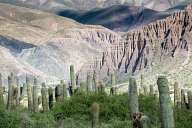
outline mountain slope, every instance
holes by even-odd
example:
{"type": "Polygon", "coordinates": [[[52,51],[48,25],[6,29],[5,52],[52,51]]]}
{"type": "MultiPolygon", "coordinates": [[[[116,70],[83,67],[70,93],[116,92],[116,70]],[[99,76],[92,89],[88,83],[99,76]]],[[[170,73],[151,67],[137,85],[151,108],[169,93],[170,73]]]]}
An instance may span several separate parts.
{"type": "MultiPolygon", "coordinates": [[[[15,60],[14,62],[8,63],[8,61],[4,61],[4,57],[0,57],[2,69],[6,67],[13,67],[8,70],[3,70],[2,73],[6,76],[10,71],[14,72],[23,78],[26,74],[38,76],[43,80],[56,81],[62,79],[69,80],[69,67],[72,63],[74,65],[77,72],[81,70],[82,67],[86,68],[85,73],[91,72],[100,65],[94,66],[95,61],[102,59],[103,53],[105,50],[110,52],[111,44],[114,42],[118,41],[121,37],[117,34],[107,29],[100,26],[93,26],[83,25],[67,18],[57,16],[39,11],[10,5],[6,4],[0,4],[0,34],[2,38],[0,41],[0,45],[4,54],[2,55],[10,55],[8,56],[4,56],[11,60],[15,60]],[[20,71],[21,68],[26,70],[20,71]]],[[[103,71],[107,71],[105,70],[111,65],[107,65],[103,71]]]]}
{"type": "Polygon", "coordinates": [[[135,72],[136,76],[138,73],[142,73],[139,71],[145,72],[146,78],[146,82],[148,79],[148,85],[152,83],[151,79],[155,80],[158,74],[164,74],[171,78],[172,82],[176,80],[180,82],[184,85],[187,83],[191,84],[191,77],[192,60],[191,47],[192,41],[191,43],[192,25],[192,5],[189,5],[185,10],[173,14],[173,15],[162,20],[159,20],[146,26],[141,27],[124,34],[122,35],[126,40],[124,44],[123,50],[124,52],[119,59],[119,64],[117,68],[120,70],[127,72],[135,72]]]}
{"type": "Polygon", "coordinates": [[[67,10],[59,12],[58,15],[66,17],[71,18],[81,23],[86,24],[90,24],[101,25],[115,31],[127,31],[132,28],[133,28],[150,23],[156,20],[164,18],[170,15],[169,13],[163,12],[158,12],[150,9],[134,6],[119,5],[115,5],[110,7],[101,9],[94,9],[90,11],[84,12],[75,11],[71,10],[67,10]]]}
{"type": "Polygon", "coordinates": [[[38,76],[43,80],[47,80],[47,82],[57,82],[61,79],[69,80],[69,65],[74,64],[79,80],[85,79],[87,73],[91,73],[96,70],[100,78],[103,78],[110,74],[110,72],[115,71],[118,73],[119,78],[123,79],[125,75],[133,74],[139,77],[140,73],[145,72],[148,84],[152,84],[158,74],[165,74],[173,80],[177,77],[177,80],[184,83],[186,82],[190,83],[191,77],[192,60],[191,51],[192,17],[192,5],[188,6],[185,10],[177,12],[170,16],[164,19],[156,21],[147,25],[139,27],[127,32],[116,33],[100,26],[87,25],[83,25],[72,20],[39,11],[13,6],[6,4],[0,4],[1,13],[0,14],[0,33],[1,37],[0,44],[0,63],[1,70],[5,76],[10,72],[14,72],[22,78],[27,74],[38,76]]]}
{"type": "Polygon", "coordinates": [[[105,8],[109,7],[113,5],[126,5],[139,6],[143,6],[154,10],[163,11],[167,9],[175,6],[182,2],[186,2],[190,0],[88,0],[90,1],[84,0],[0,0],[0,2],[10,3],[13,4],[21,6],[29,7],[33,8],[40,9],[53,12],[60,11],[65,9],[80,10],[91,10],[95,8],[105,8]]]}

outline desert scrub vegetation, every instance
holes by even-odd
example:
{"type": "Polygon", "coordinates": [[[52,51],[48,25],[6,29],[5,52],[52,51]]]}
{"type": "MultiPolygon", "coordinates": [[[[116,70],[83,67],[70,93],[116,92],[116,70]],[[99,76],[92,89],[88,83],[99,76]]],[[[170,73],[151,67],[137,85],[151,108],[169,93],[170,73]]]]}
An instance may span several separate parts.
{"type": "Polygon", "coordinates": [[[87,81],[81,82],[79,87],[75,81],[74,67],[70,65],[70,78],[71,76],[69,87],[62,79],[56,87],[51,87],[43,83],[39,86],[36,77],[32,80],[28,77],[26,77],[26,84],[23,85],[22,90],[17,78],[12,72],[8,78],[8,91],[2,84],[2,79],[0,79],[0,128],[190,128],[192,123],[191,119],[192,117],[192,93],[190,89],[180,88],[181,86],[176,82],[174,85],[174,91],[170,91],[168,79],[164,76],[159,76],[157,80],[157,85],[152,85],[146,86],[144,77],[146,75],[141,75],[140,87],[137,84],[135,76],[129,76],[129,83],[125,83],[129,90],[124,94],[118,93],[118,86],[116,86],[116,78],[115,74],[111,74],[111,86],[106,88],[106,87],[103,81],[99,80],[96,72],[94,72],[92,77],[91,74],[87,74],[87,81]],[[170,94],[174,94],[174,102],[172,102],[170,94]],[[111,90],[107,93],[106,89],[111,90]],[[158,91],[154,89],[155,87],[159,90],[158,91]]]}
{"type": "MultiPolygon", "coordinates": [[[[109,96],[104,93],[95,94],[95,93],[88,94],[81,93],[74,95],[65,101],[61,102],[57,102],[53,109],[46,113],[31,113],[26,110],[28,109],[16,109],[12,111],[7,111],[4,107],[0,106],[0,128],[64,128],[91,128],[91,119],[90,108],[93,102],[97,102],[100,106],[99,124],[100,128],[132,128],[132,122],[129,115],[127,94],[109,96]]],[[[151,128],[160,128],[160,121],[159,117],[160,115],[158,98],[152,97],[154,96],[149,96],[139,95],[139,100],[140,108],[139,106],[140,111],[144,112],[150,119],[151,124],[151,128]]],[[[175,109],[174,112],[176,128],[191,128],[192,124],[192,111],[185,109],[175,109]]]]}

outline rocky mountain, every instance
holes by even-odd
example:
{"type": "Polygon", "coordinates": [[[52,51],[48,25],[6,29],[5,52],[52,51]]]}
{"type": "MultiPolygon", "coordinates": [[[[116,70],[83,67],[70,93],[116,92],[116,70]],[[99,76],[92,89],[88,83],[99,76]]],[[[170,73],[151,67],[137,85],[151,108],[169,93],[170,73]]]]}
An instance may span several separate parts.
{"type": "Polygon", "coordinates": [[[69,79],[69,74],[68,69],[71,64],[75,64],[75,69],[78,73],[84,65],[87,70],[94,69],[94,64],[96,60],[101,58],[104,51],[110,51],[111,45],[114,42],[120,40],[120,36],[117,34],[107,29],[100,26],[95,26],[83,25],[69,19],[42,12],[21,7],[14,6],[6,4],[0,4],[0,31],[1,39],[0,37],[1,55],[0,59],[1,65],[0,64],[1,70],[4,76],[8,75],[10,72],[14,72],[21,77],[24,77],[26,74],[38,76],[40,78],[45,80],[56,81],[60,79],[69,79]]]}
{"type": "Polygon", "coordinates": [[[0,2],[2,2],[14,4],[21,6],[29,7],[39,9],[41,9],[53,12],[58,11],[65,10],[63,9],[82,10],[90,10],[96,8],[105,8],[109,7],[113,5],[126,5],[139,6],[143,6],[154,10],[163,11],[167,9],[175,6],[182,2],[187,2],[192,0],[87,0],[89,1],[85,0],[0,0],[0,2]]]}
{"type": "Polygon", "coordinates": [[[126,32],[117,33],[100,26],[88,25],[83,25],[70,19],[57,16],[52,14],[30,9],[4,4],[0,4],[0,68],[4,76],[8,75],[10,72],[14,72],[22,78],[27,74],[37,76],[39,78],[48,82],[57,82],[61,79],[69,80],[69,66],[73,64],[79,79],[82,79],[86,77],[87,73],[91,73],[96,70],[100,78],[104,78],[113,71],[117,72],[119,78],[123,78],[130,74],[134,74],[137,76],[144,72],[149,81],[152,79],[156,78],[157,74],[165,74],[173,80],[175,76],[179,81],[190,83],[192,63],[191,60],[191,47],[192,13],[192,6],[190,5],[184,10],[176,13],[166,18],[154,22],[144,26],[139,27],[130,31],[126,32]]]}
{"type": "Polygon", "coordinates": [[[165,74],[173,80],[176,80],[184,83],[181,84],[190,83],[191,85],[191,73],[192,63],[191,44],[192,24],[192,5],[188,5],[184,11],[180,11],[175,13],[171,16],[161,20],[159,20],[146,26],[141,27],[135,30],[130,31],[122,36],[126,39],[123,48],[124,53],[121,58],[118,67],[123,67],[125,70],[125,72],[135,72],[143,70],[148,80],[157,78],[157,74],[165,74]]]}
{"type": "Polygon", "coordinates": [[[75,20],[79,22],[84,24],[101,25],[115,31],[127,31],[134,28],[139,27],[139,26],[148,24],[159,19],[162,19],[172,14],[173,13],[168,11],[162,12],[160,12],[145,8],[144,8],[137,6],[117,5],[113,5],[113,6],[105,8],[99,9],[93,9],[89,11],[84,12],[71,10],[66,10],[58,12],[58,15],[70,18],[75,20]]]}

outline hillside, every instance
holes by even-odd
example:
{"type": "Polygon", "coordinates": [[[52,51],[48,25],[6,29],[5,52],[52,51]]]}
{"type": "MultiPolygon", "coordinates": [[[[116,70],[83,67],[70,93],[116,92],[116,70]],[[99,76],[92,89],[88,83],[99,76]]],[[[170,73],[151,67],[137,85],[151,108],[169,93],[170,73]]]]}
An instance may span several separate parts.
{"type": "Polygon", "coordinates": [[[156,78],[157,74],[165,74],[173,80],[175,76],[182,83],[191,83],[191,69],[191,36],[191,8],[190,4],[184,11],[179,11],[164,19],[156,21],[147,25],[136,28],[128,32],[115,33],[110,30],[100,26],[84,25],[70,19],[39,11],[5,4],[0,4],[0,9],[1,23],[0,28],[2,53],[1,56],[6,59],[1,59],[1,69],[5,69],[3,72],[5,76],[12,71],[22,77],[27,73],[41,77],[49,82],[56,82],[60,79],[69,80],[69,67],[72,63],[75,67],[75,70],[80,80],[86,78],[87,73],[91,73],[95,70],[98,72],[100,79],[108,76],[111,72],[116,71],[120,80],[124,80],[125,76],[133,73],[138,76],[143,72],[147,73],[149,83],[156,78]],[[12,63],[16,66],[11,66],[12,63]],[[10,66],[11,68],[6,68],[10,66]]]}
{"type": "MultiPolygon", "coordinates": [[[[68,79],[68,69],[69,65],[74,64],[77,72],[86,64],[89,65],[95,62],[96,58],[100,59],[104,53],[101,52],[110,50],[111,43],[112,43],[116,40],[120,39],[120,36],[113,32],[109,30],[99,26],[88,26],[80,24],[72,20],[65,18],[56,16],[51,14],[25,8],[10,5],[6,4],[0,4],[0,15],[1,19],[0,30],[0,35],[3,37],[0,44],[3,48],[5,53],[1,56],[1,69],[10,65],[9,70],[2,71],[5,76],[11,71],[17,74],[22,77],[27,73],[31,75],[36,75],[50,80],[49,82],[56,79],[56,81],[59,79],[68,79]],[[4,57],[11,60],[16,60],[15,64],[16,68],[5,61],[3,58],[4,57]],[[20,68],[24,69],[20,72],[20,68]],[[13,56],[10,58],[8,55],[13,56]],[[26,64],[29,65],[31,66],[26,66],[26,64]],[[25,65],[22,63],[26,63],[25,65]]],[[[86,70],[89,70],[88,66],[86,70]]]]}
{"type": "Polygon", "coordinates": [[[162,19],[172,14],[168,12],[160,12],[145,8],[144,8],[137,6],[117,5],[115,5],[110,7],[99,9],[93,9],[89,11],[84,12],[71,10],[66,10],[58,12],[58,15],[70,18],[75,20],[83,24],[88,24],[101,25],[115,31],[127,31],[134,28],[139,27],[139,26],[148,24],[159,19],[162,19]]]}
{"type": "MultiPolygon", "coordinates": [[[[17,5],[22,6],[39,9],[54,12],[59,11],[67,9],[78,10],[91,10],[97,8],[105,8],[109,7],[113,5],[127,5],[140,6],[144,6],[144,7],[159,11],[164,11],[169,8],[173,7],[181,3],[182,2],[189,2],[189,0],[135,0],[137,1],[133,0],[88,0],[90,1],[84,0],[0,0],[0,2],[8,3],[17,5]]],[[[191,0],[190,1],[191,3],[191,0]]]]}

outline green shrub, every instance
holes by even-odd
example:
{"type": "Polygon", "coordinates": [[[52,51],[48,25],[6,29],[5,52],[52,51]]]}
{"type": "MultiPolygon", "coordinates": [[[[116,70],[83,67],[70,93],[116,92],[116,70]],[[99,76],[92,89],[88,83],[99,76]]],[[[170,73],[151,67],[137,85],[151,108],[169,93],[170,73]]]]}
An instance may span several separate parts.
{"type": "Polygon", "coordinates": [[[90,111],[89,110],[90,107],[93,102],[96,102],[100,104],[100,119],[104,121],[107,121],[113,118],[116,118],[122,120],[127,120],[128,118],[128,117],[127,98],[124,98],[128,96],[124,95],[112,96],[108,96],[105,94],[93,94],[87,95],[79,94],[81,95],[71,97],[71,99],[64,102],[65,103],[60,103],[56,105],[55,109],[53,111],[56,118],[56,119],[60,120],[58,119],[70,118],[76,115],[82,116],[83,115],[89,115],[90,111]]]}
{"type": "Polygon", "coordinates": [[[13,111],[9,112],[8,111],[3,108],[5,107],[0,107],[0,128],[20,128],[20,117],[18,112],[17,111],[13,111]]]}
{"type": "Polygon", "coordinates": [[[177,109],[179,110],[175,110],[175,118],[176,122],[175,120],[176,124],[176,128],[191,128],[192,126],[192,111],[188,110],[187,110],[177,109]]]}

